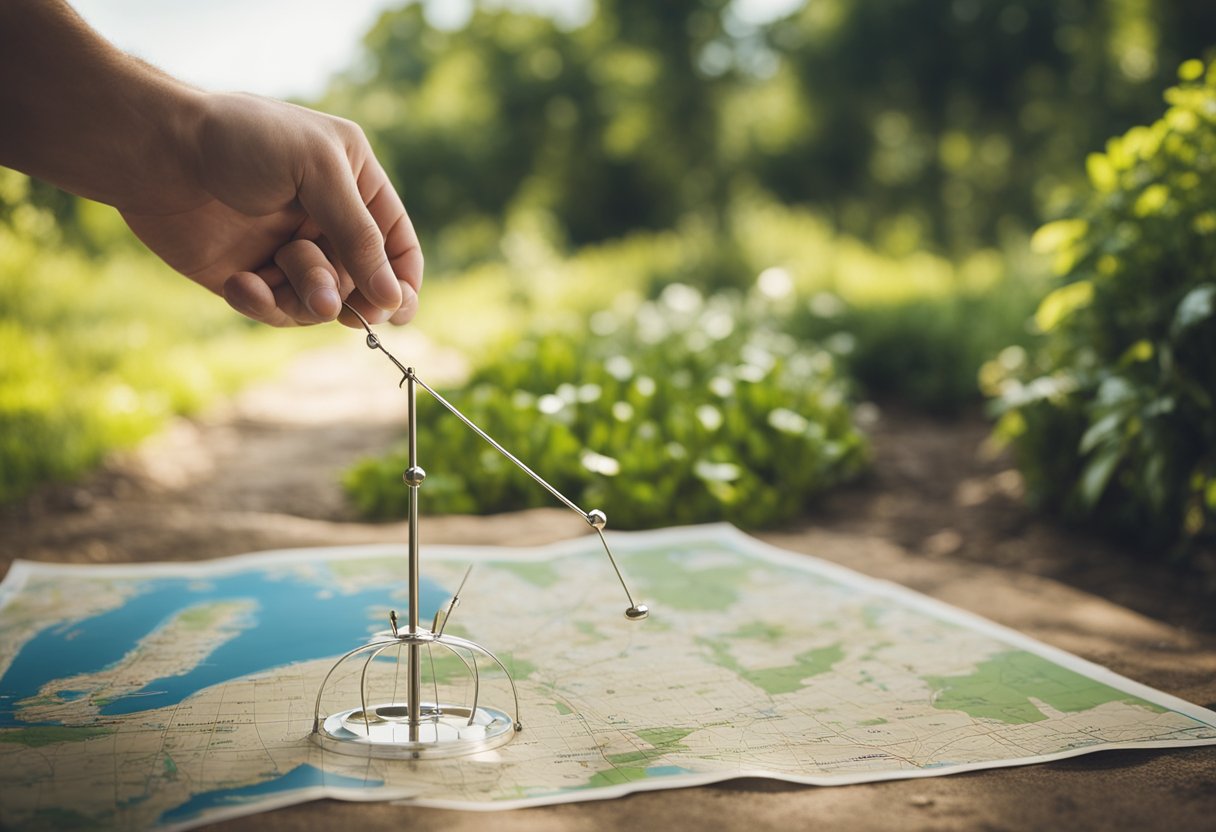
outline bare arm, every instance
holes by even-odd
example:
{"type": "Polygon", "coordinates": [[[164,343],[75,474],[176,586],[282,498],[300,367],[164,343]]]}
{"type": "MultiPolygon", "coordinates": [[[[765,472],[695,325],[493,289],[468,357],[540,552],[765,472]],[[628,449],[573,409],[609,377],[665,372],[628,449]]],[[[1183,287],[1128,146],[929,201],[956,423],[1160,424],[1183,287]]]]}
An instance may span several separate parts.
{"type": "Polygon", "coordinates": [[[360,129],[353,123],[280,102],[248,95],[206,93],[190,87],[125,54],[97,35],[62,0],[0,0],[0,162],[80,195],[115,206],[144,243],[179,272],[220,294],[242,314],[275,325],[314,323],[338,317],[344,297],[372,321],[409,321],[416,311],[423,266],[422,253],[408,215],[360,129]]]}

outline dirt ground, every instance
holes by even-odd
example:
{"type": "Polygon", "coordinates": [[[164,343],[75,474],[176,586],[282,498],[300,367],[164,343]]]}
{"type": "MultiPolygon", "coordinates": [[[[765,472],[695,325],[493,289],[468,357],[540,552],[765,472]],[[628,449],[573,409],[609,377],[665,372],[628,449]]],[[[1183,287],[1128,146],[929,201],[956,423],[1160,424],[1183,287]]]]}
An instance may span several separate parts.
{"type": "MultiPolygon", "coordinates": [[[[1150,557],[1058,526],[1024,508],[1018,473],[987,445],[988,426],[976,415],[944,423],[888,406],[872,427],[876,467],[866,479],[809,508],[803,521],[760,535],[771,542],[903,584],[981,614],[1198,704],[1216,707],[1216,567],[1181,571],[1150,557]]],[[[0,574],[17,558],[65,562],[110,562],[202,559],[273,548],[403,540],[404,523],[362,524],[342,498],[338,476],[353,460],[384,448],[402,430],[404,402],[394,370],[352,335],[351,343],[305,355],[285,374],[194,420],[184,421],[80,483],[48,488],[19,504],[0,509],[0,574]]],[[[1014,829],[1045,827],[1209,829],[1216,806],[1216,748],[1177,752],[1116,752],[1043,766],[837,789],[811,789],[754,781],[489,816],[383,805],[316,804],[221,824],[226,829],[314,829],[355,822],[364,829],[615,829],[619,828],[790,829],[816,824],[839,828],[1014,829]]],[[[549,509],[495,517],[424,517],[424,541],[529,545],[582,534],[586,527],[566,510],[549,509]]],[[[389,346],[437,387],[460,376],[460,361],[406,330],[388,335],[389,346]]],[[[443,462],[428,459],[423,436],[419,462],[433,470],[443,462]]]]}

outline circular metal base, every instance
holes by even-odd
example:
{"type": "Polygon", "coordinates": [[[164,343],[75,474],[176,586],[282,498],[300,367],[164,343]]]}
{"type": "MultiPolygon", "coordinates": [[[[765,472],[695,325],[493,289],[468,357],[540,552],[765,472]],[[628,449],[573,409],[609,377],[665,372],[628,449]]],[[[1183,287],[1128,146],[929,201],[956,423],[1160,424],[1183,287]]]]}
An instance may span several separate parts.
{"type": "Polygon", "coordinates": [[[328,750],[347,755],[388,759],[419,759],[463,756],[497,748],[509,742],[521,728],[504,711],[482,706],[472,713],[468,707],[423,702],[421,706],[417,740],[410,740],[410,708],[409,704],[389,703],[368,706],[366,713],[359,707],[328,715],[312,734],[313,741],[328,750]]]}

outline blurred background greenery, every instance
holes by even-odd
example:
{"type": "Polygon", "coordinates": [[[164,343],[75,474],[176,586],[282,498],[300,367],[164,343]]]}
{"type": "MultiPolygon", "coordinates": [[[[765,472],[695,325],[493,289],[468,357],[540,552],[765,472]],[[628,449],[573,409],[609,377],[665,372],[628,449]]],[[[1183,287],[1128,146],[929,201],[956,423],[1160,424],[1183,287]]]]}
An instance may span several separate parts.
{"type": "MultiPolygon", "coordinates": [[[[579,499],[612,505],[615,527],[724,518],[753,527],[797,516],[814,496],[860,472],[868,455],[857,404],[899,401],[947,419],[992,401],[1038,506],[1107,528],[1125,529],[1183,556],[1216,535],[1216,326],[1212,269],[1216,228],[1216,92],[1204,61],[1216,45],[1216,4],[1179,0],[810,0],[773,19],[745,0],[599,0],[585,16],[544,15],[504,2],[476,3],[466,21],[441,26],[416,2],[385,12],[366,35],[359,59],[310,104],[362,123],[409,208],[429,258],[422,330],[465,351],[476,368],[469,385],[451,396],[515,449],[540,449],[536,465],[579,499]]],[[[12,500],[43,479],[71,476],[176,412],[187,412],[259,369],[232,359],[254,338],[270,364],[289,347],[175,286],[104,210],[5,172],[0,187],[0,497],[12,500]],[[153,304],[131,286],[146,279],[159,287],[153,304]]],[[[434,424],[449,474],[427,493],[449,511],[492,511],[534,504],[536,492],[459,431],[434,424]]],[[[396,516],[398,458],[360,462],[345,480],[355,502],[372,515],[396,516]]]]}

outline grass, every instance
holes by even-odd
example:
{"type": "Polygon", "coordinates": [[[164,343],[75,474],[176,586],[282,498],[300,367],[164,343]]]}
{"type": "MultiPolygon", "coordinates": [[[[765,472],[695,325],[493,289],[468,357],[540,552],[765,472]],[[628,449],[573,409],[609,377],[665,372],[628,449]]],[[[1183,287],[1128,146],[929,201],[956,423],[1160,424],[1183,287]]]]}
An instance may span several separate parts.
{"type": "Polygon", "coordinates": [[[112,245],[110,254],[95,257],[62,245],[46,218],[29,211],[0,226],[0,502],[20,498],[41,482],[72,479],[97,464],[109,451],[133,445],[177,414],[190,414],[278,365],[300,343],[298,336],[288,337],[241,318],[205,290],[174,274],[151,255],[128,244],[112,245]]]}

